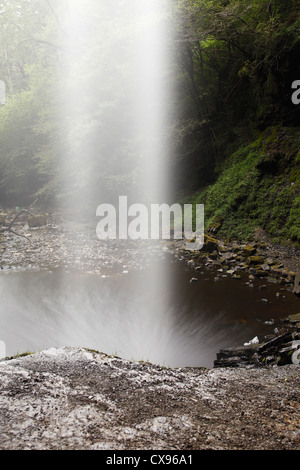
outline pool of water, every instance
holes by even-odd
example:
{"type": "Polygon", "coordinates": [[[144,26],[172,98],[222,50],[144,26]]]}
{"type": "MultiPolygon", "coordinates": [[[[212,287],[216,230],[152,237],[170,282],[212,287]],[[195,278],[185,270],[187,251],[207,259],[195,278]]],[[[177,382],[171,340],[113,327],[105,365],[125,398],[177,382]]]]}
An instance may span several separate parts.
{"type": "Polygon", "coordinates": [[[37,352],[50,347],[73,346],[85,347],[137,361],[142,360],[172,367],[212,367],[219,349],[243,344],[256,336],[260,337],[273,332],[278,320],[299,310],[299,300],[291,293],[285,292],[283,297],[277,298],[278,286],[270,284],[267,289],[261,290],[259,283],[250,288],[245,279],[237,280],[222,278],[216,281],[213,272],[197,273],[198,282],[189,282],[196,273],[182,261],[168,261],[154,263],[143,271],[126,272],[106,277],[66,270],[44,271],[31,271],[0,273],[1,312],[0,319],[0,338],[6,344],[6,355],[10,356],[26,352],[37,352]],[[269,324],[273,319],[275,323],[269,324]]]}

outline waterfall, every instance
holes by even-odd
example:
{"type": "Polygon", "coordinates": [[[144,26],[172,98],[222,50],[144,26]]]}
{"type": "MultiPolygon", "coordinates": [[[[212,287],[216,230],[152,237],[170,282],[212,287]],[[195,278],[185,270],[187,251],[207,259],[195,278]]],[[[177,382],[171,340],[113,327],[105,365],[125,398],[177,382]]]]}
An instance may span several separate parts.
{"type": "Polygon", "coordinates": [[[144,202],[165,202],[168,197],[168,176],[167,111],[170,101],[169,85],[171,73],[169,68],[170,24],[168,20],[168,1],[156,0],[131,0],[125,1],[89,0],[85,2],[72,0],[65,2],[64,25],[61,41],[63,45],[62,60],[59,77],[61,98],[62,139],[64,200],[65,207],[95,211],[95,205],[111,202],[115,203],[119,196],[128,196],[133,203],[144,202]]]}
{"type": "MultiPolygon", "coordinates": [[[[131,204],[143,203],[149,205],[167,202],[169,196],[167,127],[170,102],[170,86],[169,50],[170,44],[169,1],[155,0],[117,0],[113,2],[105,0],[89,0],[85,2],[72,0],[65,2],[64,29],[62,33],[63,51],[60,84],[62,106],[61,113],[63,136],[62,140],[64,197],[62,201],[62,208],[75,216],[94,215],[99,204],[107,203],[116,204],[119,198],[126,196],[131,204]]],[[[172,313],[167,306],[168,300],[161,293],[170,281],[166,268],[158,271],[151,270],[146,283],[143,277],[130,288],[134,297],[133,308],[142,298],[138,322],[130,328],[130,337],[126,339],[136,346],[142,356],[151,357],[151,350],[157,354],[157,349],[167,343],[160,338],[162,324],[168,331],[172,322],[172,313]]],[[[137,318],[127,308],[124,314],[131,318],[137,318]]],[[[150,260],[152,251],[145,245],[150,260]]],[[[121,312],[124,306],[116,305],[121,312]]],[[[122,329],[121,324],[113,327],[122,329]]]]}

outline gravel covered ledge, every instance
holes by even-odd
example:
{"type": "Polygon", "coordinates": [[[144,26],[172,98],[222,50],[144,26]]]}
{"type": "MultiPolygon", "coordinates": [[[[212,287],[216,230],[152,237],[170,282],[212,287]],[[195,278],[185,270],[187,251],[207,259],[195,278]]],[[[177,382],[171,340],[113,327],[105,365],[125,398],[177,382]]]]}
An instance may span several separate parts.
{"type": "Polygon", "coordinates": [[[145,363],[135,363],[84,349],[64,348],[47,350],[34,355],[2,361],[0,367],[0,449],[33,449],[45,450],[49,449],[142,450],[183,450],[288,449],[300,450],[300,405],[299,401],[300,379],[299,366],[291,365],[266,369],[169,369],[145,363]]]}

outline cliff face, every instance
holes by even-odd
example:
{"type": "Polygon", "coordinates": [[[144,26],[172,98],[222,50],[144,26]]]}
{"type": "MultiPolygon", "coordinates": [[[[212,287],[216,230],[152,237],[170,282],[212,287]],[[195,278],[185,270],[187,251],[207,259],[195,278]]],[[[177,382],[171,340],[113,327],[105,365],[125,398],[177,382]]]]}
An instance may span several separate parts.
{"type": "Polygon", "coordinates": [[[0,362],[0,449],[43,449],[147,450],[258,449],[299,449],[300,419],[299,389],[300,383],[299,366],[292,365],[265,369],[168,369],[145,363],[135,363],[84,349],[65,348],[49,350],[30,356],[0,362]]]}

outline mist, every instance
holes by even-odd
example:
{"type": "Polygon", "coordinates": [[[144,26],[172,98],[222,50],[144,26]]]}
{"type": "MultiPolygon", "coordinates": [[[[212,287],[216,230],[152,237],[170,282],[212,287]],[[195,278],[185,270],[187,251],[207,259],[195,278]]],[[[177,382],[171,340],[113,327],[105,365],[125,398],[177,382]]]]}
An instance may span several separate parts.
{"type": "MultiPolygon", "coordinates": [[[[286,238],[291,243],[298,240],[298,199],[296,126],[276,137],[275,144],[284,143],[275,155],[283,155],[286,135],[296,164],[289,182],[284,171],[274,190],[270,173],[281,169],[277,160],[269,162],[268,146],[275,134],[266,128],[266,135],[257,136],[263,127],[263,110],[267,105],[258,101],[264,94],[261,77],[250,64],[274,64],[263,60],[266,41],[260,39],[256,49],[250,48],[246,26],[254,21],[259,31],[269,31],[269,17],[265,18],[257,1],[249,6],[236,1],[243,21],[236,25],[234,3],[145,0],[53,0],[45,2],[38,0],[8,0],[1,3],[0,118],[0,227],[1,270],[0,285],[3,293],[2,341],[8,342],[11,355],[22,348],[37,349],[51,345],[82,345],[111,353],[115,350],[126,357],[180,365],[204,363],[208,354],[210,359],[234,331],[236,341],[248,341],[252,327],[240,336],[240,329],[229,329],[223,337],[225,317],[236,319],[232,304],[245,310],[236,297],[239,284],[230,284],[227,305],[221,305],[215,297],[226,294],[215,286],[236,274],[235,279],[250,284],[242,276],[246,272],[268,277],[273,267],[259,245],[250,250],[264,256],[266,271],[256,273],[257,266],[249,265],[242,247],[238,251],[230,240],[254,240],[257,234],[264,238],[266,224],[274,236],[286,238]],[[150,215],[152,204],[205,205],[205,225],[213,236],[223,235],[230,242],[220,251],[217,241],[212,241],[213,253],[201,252],[187,253],[187,245],[168,240],[140,240],[98,239],[98,207],[114,206],[118,220],[119,201],[126,200],[128,207],[141,207],[150,215]],[[187,276],[183,264],[178,268],[182,275],[182,285],[175,284],[173,263],[190,257],[195,267],[187,276]],[[198,304],[190,307],[191,278],[199,296],[198,304]],[[228,44],[228,37],[234,27],[237,43],[228,44]],[[35,272],[47,273],[40,284],[35,277],[35,272]],[[24,277],[24,281],[17,283],[14,273],[24,277]],[[209,282],[199,282],[207,273],[209,282]],[[251,120],[256,111],[258,124],[251,120]]],[[[267,313],[255,304],[253,308],[262,317],[273,316],[274,300],[264,299],[267,313]]],[[[288,122],[296,114],[285,110],[283,103],[274,103],[288,122]]],[[[150,234],[160,234],[144,220],[150,234]]],[[[242,298],[252,298],[247,286],[242,298]]],[[[177,220],[167,228],[176,232],[177,220]]],[[[291,89],[289,84],[288,101],[292,107],[291,89]]],[[[133,226],[136,235],[137,216],[133,226]]]]}
{"type": "Polygon", "coordinates": [[[127,195],[133,203],[145,202],[166,202],[169,198],[170,182],[168,178],[168,124],[170,117],[170,83],[172,68],[170,64],[171,40],[171,29],[169,3],[156,0],[139,2],[135,0],[110,4],[103,0],[99,2],[91,0],[87,2],[70,2],[65,5],[63,29],[60,39],[64,45],[61,62],[59,63],[57,81],[60,100],[60,125],[64,132],[62,136],[63,164],[62,180],[65,206],[90,211],[102,203],[116,202],[120,196],[127,195]]]}

